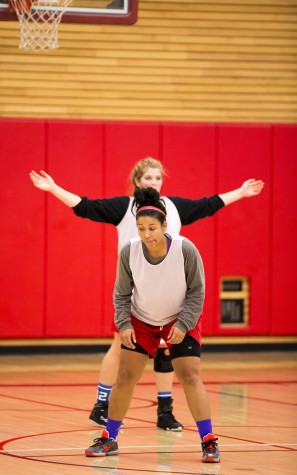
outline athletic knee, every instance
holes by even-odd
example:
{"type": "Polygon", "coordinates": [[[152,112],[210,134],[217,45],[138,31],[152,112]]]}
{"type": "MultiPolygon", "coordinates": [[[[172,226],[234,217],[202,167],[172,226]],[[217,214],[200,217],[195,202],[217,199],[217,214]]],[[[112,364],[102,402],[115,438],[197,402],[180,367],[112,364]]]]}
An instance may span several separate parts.
{"type": "Polygon", "coordinates": [[[120,367],[120,368],[117,375],[116,384],[119,386],[123,386],[136,384],[138,379],[138,374],[136,374],[133,370],[133,368],[127,367],[120,367]]]}
{"type": "Polygon", "coordinates": [[[185,366],[176,371],[177,376],[181,384],[188,386],[196,386],[201,380],[200,373],[197,369],[190,366],[185,365],[185,366]]]}

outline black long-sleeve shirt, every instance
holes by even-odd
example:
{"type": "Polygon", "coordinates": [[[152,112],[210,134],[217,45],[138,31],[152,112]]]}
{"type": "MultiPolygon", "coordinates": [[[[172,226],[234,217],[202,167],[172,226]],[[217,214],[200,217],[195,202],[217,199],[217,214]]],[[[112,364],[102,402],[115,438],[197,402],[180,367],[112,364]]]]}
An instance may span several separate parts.
{"type": "MultiPolygon", "coordinates": [[[[99,222],[112,224],[118,226],[124,217],[129,207],[130,199],[127,195],[103,199],[89,199],[86,197],[82,197],[82,200],[72,209],[77,216],[99,222]]],[[[187,225],[204,218],[213,215],[224,206],[223,200],[217,195],[212,195],[214,196],[202,198],[197,200],[172,196],[174,197],[167,197],[175,206],[179,215],[182,225],[187,225]]]]}

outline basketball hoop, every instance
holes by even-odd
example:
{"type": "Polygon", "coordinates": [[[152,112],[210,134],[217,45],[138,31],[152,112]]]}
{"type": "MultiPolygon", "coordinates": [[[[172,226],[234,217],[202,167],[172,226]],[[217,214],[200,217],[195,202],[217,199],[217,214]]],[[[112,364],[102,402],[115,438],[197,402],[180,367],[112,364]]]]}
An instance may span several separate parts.
{"type": "Polygon", "coordinates": [[[20,25],[20,41],[19,48],[27,50],[39,51],[58,48],[58,27],[61,21],[62,16],[71,0],[10,0],[10,7],[16,12],[20,25]]]}

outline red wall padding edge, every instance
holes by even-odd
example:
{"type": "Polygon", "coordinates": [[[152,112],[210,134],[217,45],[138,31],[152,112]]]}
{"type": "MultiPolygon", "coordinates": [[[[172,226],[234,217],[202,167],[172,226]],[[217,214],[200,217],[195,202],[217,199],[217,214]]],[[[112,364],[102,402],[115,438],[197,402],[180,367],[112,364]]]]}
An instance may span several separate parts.
{"type": "Polygon", "coordinates": [[[39,337],[44,334],[45,310],[45,223],[46,218],[45,197],[44,193],[36,193],[29,181],[29,172],[33,166],[40,169],[45,167],[45,124],[41,121],[12,120],[6,121],[2,120],[0,124],[1,150],[1,206],[0,232],[1,236],[0,256],[1,266],[0,333],[1,337],[39,337]]]}
{"type": "Polygon", "coordinates": [[[277,334],[283,335],[296,333],[297,319],[296,313],[297,291],[297,280],[296,276],[297,262],[297,223],[295,205],[296,200],[297,160],[297,126],[273,126],[271,162],[272,171],[271,176],[270,213],[271,231],[270,240],[271,272],[270,276],[271,310],[269,321],[269,331],[272,335],[277,334]]]}

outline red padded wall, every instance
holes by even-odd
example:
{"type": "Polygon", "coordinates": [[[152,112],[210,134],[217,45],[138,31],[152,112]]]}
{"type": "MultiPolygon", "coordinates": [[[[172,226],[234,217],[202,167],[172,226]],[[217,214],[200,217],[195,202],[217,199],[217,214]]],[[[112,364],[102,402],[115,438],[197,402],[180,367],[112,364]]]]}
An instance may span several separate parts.
{"type": "Polygon", "coordinates": [[[1,244],[0,248],[1,272],[1,294],[0,313],[1,317],[0,336],[17,338],[36,337],[44,337],[43,328],[44,288],[44,220],[45,216],[44,195],[35,191],[29,178],[29,173],[33,167],[40,168],[44,166],[44,124],[40,121],[12,120],[0,120],[1,154],[1,217],[0,224],[1,244]]]}
{"type": "MultiPolygon", "coordinates": [[[[132,169],[137,161],[149,156],[159,159],[159,127],[157,123],[130,123],[110,122],[105,125],[105,173],[104,177],[105,189],[105,193],[107,197],[126,195],[131,193],[131,188],[129,185],[129,176],[132,169]]],[[[113,308],[112,297],[115,280],[117,256],[117,232],[115,226],[105,225],[104,229],[105,239],[105,247],[104,264],[106,271],[104,285],[104,305],[103,310],[105,325],[105,334],[112,335],[111,328],[114,312],[113,308]]]]}
{"type": "MultiPolygon", "coordinates": [[[[47,336],[52,337],[98,336],[103,334],[102,297],[104,284],[102,266],[104,265],[103,258],[103,225],[89,220],[77,217],[72,210],[50,195],[48,199],[47,248],[47,303],[46,330],[47,336]]],[[[57,183],[64,188],[79,195],[87,195],[91,198],[103,196],[103,156],[102,127],[100,123],[90,122],[79,122],[49,121],[48,126],[48,161],[47,165],[48,173],[52,175],[57,183]]]]}
{"type": "MultiPolygon", "coordinates": [[[[267,334],[269,327],[269,274],[270,270],[269,251],[269,245],[271,237],[270,220],[269,216],[270,208],[269,204],[271,189],[270,177],[271,131],[270,126],[222,125],[219,127],[218,148],[218,165],[219,187],[222,192],[238,188],[247,178],[261,178],[265,183],[265,188],[260,196],[241,200],[226,207],[218,216],[218,264],[216,284],[216,294],[219,295],[219,279],[223,276],[250,276],[250,322],[248,328],[239,330],[235,329],[218,328],[219,334],[267,334]]],[[[216,318],[219,320],[219,304],[216,318]]]]}
{"type": "Polygon", "coordinates": [[[53,197],[34,188],[28,176],[30,169],[46,169],[62,187],[77,194],[97,198],[129,194],[128,177],[135,162],[149,155],[162,160],[169,174],[162,190],[164,194],[196,198],[229,191],[239,187],[246,178],[263,178],[266,186],[260,197],[242,200],[223,209],[215,216],[182,228],[182,234],[190,238],[198,247],[204,260],[206,275],[206,298],[203,329],[204,335],[227,334],[271,335],[296,333],[295,301],[297,293],[295,271],[297,262],[296,225],[293,201],[297,162],[297,125],[197,124],[182,123],[110,122],[0,119],[1,155],[1,202],[2,206],[1,229],[1,319],[0,336],[5,338],[110,336],[113,317],[112,293],[114,285],[117,256],[117,232],[113,226],[96,223],[76,217],[73,211],[53,197]],[[250,322],[248,328],[234,329],[220,327],[219,281],[223,275],[245,275],[250,277],[250,322]]]}
{"type": "MultiPolygon", "coordinates": [[[[216,148],[215,144],[216,130],[215,125],[183,124],[164,124],[162,128],[162,152],[164,165],[169,176],[165,179],[164,192],[167,196],[178,196],[195,199],[213,195],[216,191],[216,148]]],[[[216,217],[202,219],[195,223],[182,227],[181,234],[193,241],[199,250],[204,263],[206,283],[206,296],[203,314],[203,335],[211,334],[215,331],[214,310],[214,277],[216,253],[215,247],[216,217]]]]}
{"type": "Polygon", "coordinates": [[[271,313],[270,330],[271,334],[296,334],[297,330],[296,304],[297,288],[296,270],[297,266],[297,246],[296,242],[297,226],[295,203],[297,172],[297,126],[283,125],[273,127],[273,174],[272,178],[273,188],[273,193],[271,200],[272,235],[271,250],[272,267],[271,272],[271,313]]]}

